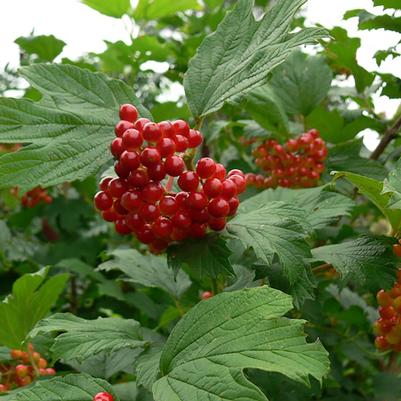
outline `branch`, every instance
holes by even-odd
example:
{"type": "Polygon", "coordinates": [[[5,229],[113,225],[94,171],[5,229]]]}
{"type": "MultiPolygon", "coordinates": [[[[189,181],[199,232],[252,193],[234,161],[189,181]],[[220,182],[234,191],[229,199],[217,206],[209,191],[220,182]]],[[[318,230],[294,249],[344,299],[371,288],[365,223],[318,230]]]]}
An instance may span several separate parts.
{"type": "Polygon", "coordinates": [[[395,122],[392,126],[387,129],[384,135],[376,149],[371,153],[370,159],[375,160],[376,160],[380,157],[392,140],[394,140],[397,136],[397,135],[401,128],[401,115],[395,122]]]}

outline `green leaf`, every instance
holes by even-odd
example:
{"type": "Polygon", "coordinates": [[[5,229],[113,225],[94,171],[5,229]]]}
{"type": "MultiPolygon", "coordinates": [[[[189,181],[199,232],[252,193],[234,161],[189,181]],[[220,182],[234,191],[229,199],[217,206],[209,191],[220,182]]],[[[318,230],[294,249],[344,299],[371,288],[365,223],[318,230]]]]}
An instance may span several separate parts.
{"type": "Polygon", "coordinates": [[[247,97],[245,107],[247,111],[256,122],[268,130],[279,132],[281,134],[289,132],[289,122],[283,105],[278,97],[270,86],[264,85],[252,91],[247,97]]]}
{"type": "Polygon", "coordinates": [[[344,120],[338,110],[327,110],[323,107],[319,107],[306,117],[306,124],[309,129],[314,128],[319,130],[323,139],[329,142],[334,143],[340,143],[346,140],[353,139],[354,135],[350,138],[348,137],[344,137],[342,130],[344,125],[344,120]]]}
{"type": "Polygon", "coordinates": [[[383,195],[387,194],[391,196],[388,202],[387,207],[391,209],[401,209],[401,158],[397,163],[395,169],[390,172],[388,176],[384,181],[382,193],[383,195]]]}
{"type": "MultiPolygon", "coordinates": [[[[281,201],[297,208],[304,210],[300,217],[305,220],[314,229],[321,229],[328,226],[337,220],[342,216],[349,216],[351,211],[355,204],[352,200],[340,194],[327,191],[325,186],[306,189],[290,189],[286,188],[268,189],[250,198],[241,204],[240,211],[249,212],[269,203],[276,201],[281,201]]],[[[296,210],[294,218],[297,218],[297,209],[296,210]]]]}
{"type": "Polygon", "coordinates": [[[382,6],[386,9],[390,8],[391,9],[401,9],[401,2],[400,4],[399,0],[373,0],[375,6],[382,6]]]}
{"type": "Polygon", "coordinates": [[[138,386],[142,386],[151,392],[153,384],[157,381],[160,373],[160,359],[162,352],[163,348],[163,344],[159,344],[157,345],[153,345],[141,355],[138,359],[136,363],[136,370],[137,382],[138,386]]]}
{"type": "Polygon", "coordinates": [[[229,258],[231,252],[227,245],[225,240],[219,236],[215,235],[208,235],[206,238],[186,241],[178,245],[170,246],[168,250],[168,261],[169,265],[173,270],[177,271],[184,266],[188,267],[191,274],[198,278],[208,277],[217,278],[220,274],[225,275],[233,275],[233,270],[229,258]]]}
{"type": "Polygon", "coordinates": [[[360,193],[369,199],[383,214],[388,220],[395,231],[400,227],[401,221],[401,210],[390,210],[387,206],[391,197],[390,193],[383,194],[383,183],[379,181],[363,176],[347,172],[337,172],[335,175],[335,179],[344,178],[357,187],[360,193]]]}
{"type": "Polygon", "coordinates": [[[289,281],[293,285],[305,269],[305,264],[304,259],[309,257],[310,253],[309,247],[305,241],[307,224],[305,220],[305,215],[302,210],[280,202],[272,202],[263,207],[245,212],[241,212],[228,223],[227,228],[228,232],[241,241],[245,248],[251,248],[259,259],[268,266],[271,267],[276,254],[289,281]]]}
{"type": "Polygon", "coordinates": [[[57,377],[47,380],[36,381],[33,385],[19,390],[14,396],[11,396],[10,401],[93,401],[94,396],[100,392],[109,392],[114,397],[114,401],[119,401],[111,385],[104,380],[92,378],[91,376],[83,374],[70,374],[63,377],[57,377]]]}
{"type": "Polygon", "coordinates": [[[23,51],[29,54],[33,54],[38,56],[41,61],[46,61],[51,62],[62,52],[64,47],[66,43],[52,35],[39,35],[41,36],[36,36],[18,37],[15,41],[23,51]]]}
{"type": "Polygon", "coordinates": [[[163,377],[154,384],[153,391],[155,401],[209,401],[237,401],[241,400],[258,401],[268,400],[259,389],[245,378],[243,370],[249,368],[281,373],[299,382],[309,384],[309,374],[319,380],[327,373],[329,364],[326,352],[320,343],[306,343],[302,327],[305,321],[282,318],[292,307],[291,297],[277,290],[266,287],[261,287],[220,294],[207,301],[200,302],[184,316],[171,333],[162,354],[160,366],[163,377]]]}
{"type": "Polygon", "coordinates": [[[168,267],[166,258],[162,256],[158,256],[151,254],[144,255],[133,249],[117,249],[111,253],[112,259],[103,263],[97,267],[102,271],[121,270],[127,277],[123,281],[129,281],[149,287],[158,287],[178,298],[190,287],[191,282],[187,274],[180,269],[176,277],[174,271],[168,267]]]}
{"type": "Polygon", "coordinates": [[[300,7],[304,4],[306,0],[281,0],[259,21],[255,21],[253,14],[253,1],[247,0],[238,0],[233,10],[227,14],[214,33],[205,38],[194,57],[189,63],[189,67],[184,79],[185,90],[189,105],[194,116],[204,116],[221,108],[225,102],[232,101],[261,85],[265,80],[269,71],[284,61],[291,52],[300,45],[318,40],[326,35],[326,30],[311,28],[289,35],[292,19],[300,7]]]}
{"type": "Polygon", "coordinates": [[[65,274],[54,276],[46,280],[48,269],[43,269],[38,272],[31,274],[26,274],[14,282],[12,293],[0,303],[0,318],[3,322],[0,326],[0,344],[4,345],[10,348],[21,348],[22,343],[26,340],[28,333],[32,330],[36,323],[45,317],[62,292],[65,286],[69,276],[65,274]]]}
{"type": "Polygon", "coordinates": [[[169,16],[173,16],[178,12],[189,10],[200,10],[201,6],[197,0],[177,0],[173,1],[165,0],[139,0],[137,7],[133,15],[135,19],[140,19],[149,20],[158,19],[169,16]]]}
{"type": "Polygon", "coordinates": [[[333,76],[331,71],[324,58],[317,56],[309,56],[299,51],[295,51],[289,56],[286,61],[274,70],[272,79],[269,83],[284,106],[287,113],[293,115],[308,115],[321,103],[326,96],[330,88],[333,76]]]}
{"type": "Polygon", "coordinates": [[[57,336],[51,349],[55,359],[63,358],[67,360],[76,359],[80,361],[84,360],[98,353],[105,351],[111,354],[121,349],[125,348],[136,349],[144,347],[146,343],[143,339],[140,330],[140,324],[134,320],[130,319],[112,318],[99,318],[95,320],[86,320],[75,316],[69,313],[58,313],[48,318],[43,320],[32,330],[31,335],[33,337],[43,333],[62,333],[57,336]]]}
{"type": "Polygon", "coordinates": [[[113,1],[107,0],[82,0],[83,3],[97,11],[103,14],[111,17],[120,18],[130,10],[130,0],[111,0],[113,1]]]}
{"type": "Polygon", "coordinates": [[[343,277],[344,281],[352,280],[369,288],[375,290],[382,288],[389,288],[393,283],[397,268],[396,259],[392,251],[392,242],[385,238],[378,238],[370,236],[361,236],[361,237],[345,242],[338,244],[323,246],[312,250],[313,257],[317,260],[331,264],[343,277]]]}
{"type": "Polygon", "coordinates": [[[105,75],[91,72],[69,65],[54,65],[37,64],[21,69],[21,75],[45,96],[37,103],[21,99],[0,98],[0,135],[2,143],[33,143],[17,152],[6,154],[0,158],[0,187],[19,186],[22,192],[39,185],[46,186],[56,185],[65,181],[82,180],[95,173],[112,158],[108,148],[114,136],[113,128],[118,118],[119,105],[127,102],[135,104],[142,116],[150,117],[149,113],[139,103],[132,89],[121,81],[108,79],[105,75]]]}
{"type": "Polygon", "coordinates": [[[363,9],[359,15],[359,28],[363,30],[367,30],[384,29],[388,31],[392,31],[401,33],[401,17],[397,17],[389,15],[383,15],[377,16],[366,11],[363,9]]]}

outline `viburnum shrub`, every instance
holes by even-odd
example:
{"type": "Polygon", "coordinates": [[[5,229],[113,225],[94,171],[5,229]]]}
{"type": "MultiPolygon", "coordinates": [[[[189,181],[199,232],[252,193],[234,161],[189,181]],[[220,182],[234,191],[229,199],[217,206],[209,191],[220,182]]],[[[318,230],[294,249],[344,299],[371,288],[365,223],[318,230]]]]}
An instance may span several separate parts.
{"type": "Polygon", "coordinates": [[[27,352],[15,349],[10,352],[13,362],[6,364],[0,363],[0,372],[1,376],[0,393],[9,391],[16,387],[23,387],[29,385],[36,379],[43,376],[54,376],[56,373],[55,369],[48,367],[48,362],[39,353],[35,351],[33,345],[29,344],[27,352]]]}
{"type": "Polygon", "coordinates": [[[228,218],[234,216],[240,203],[238,197],[246,188],[245,174],[238,169],[227,172],[224,166],[208,157],[198,159],[195,168],[192,164],[193,152],[202,142],[202,136],[200,132],[189,127],[188,123],[182,120],[153,122],[145,118],[138,118],[139,114],[135,106],[126,103],[120,107],[120,119],[115,128],[116,137],[111,144],[111,151],[116,160],[114,168],[118,178],[104,177],[100,183],[100,190],[95,196],[94,201],[104,220],[114,222],[116,231],[123,235],[134,234],[139,241],[148,245],[151,252],[158,253],[165,250],[170,243],[190,238],[203,238],[209,230],[220,231],[224,229],[228,218]],[[179,193],[173,190],[174,183],[180,188],[179,193]]]}
{"type": "Polygon", "coordinates": [[[275,188],[278,186],[290,188],[306,188],[316,186],[325,168],[324,163],[328,153],[326,145],[318,130],[313,129],[305,133],[294,139],[290,139],[283,145],[272,139],[267,140],[255,148],[252,153],[255,158],[256,165],[262,169],[268,175],[250,173],[246,176],[248,185],[254,186],[258,188],[275,188]]]}
{"type": "MultiPolygon", "coordinates": [[[[0,78],[0,162],[0,401],[401,401],[401,140],[401,114],[382,114],[381,101],[401,99],[400,79],[389,73],[389,63],[400,54],[399,48],[380,49],[368,67],[357,64],[365,34],[352,38],[344,27],[311,27],[305,0],[170,1],[158,0],[84,0],[77,7],[89,7],[131,28],[124,40],[106,41],[101,53],[90,52],[75,60],[61,54],[66,43],[50,34],[17,38],[22,67],[16,72],[9,64],[0,78]]],[[[397,35],[400,6],[393,0],[372,0],[370,10],[350,10],[345,17],[362,30],[387,28],[397,35]]],[[[336,9],[339,2],[321,2],[309,6],[336,9]]],[[[78,30],[78,19],[56,21],[78,30]]]]}

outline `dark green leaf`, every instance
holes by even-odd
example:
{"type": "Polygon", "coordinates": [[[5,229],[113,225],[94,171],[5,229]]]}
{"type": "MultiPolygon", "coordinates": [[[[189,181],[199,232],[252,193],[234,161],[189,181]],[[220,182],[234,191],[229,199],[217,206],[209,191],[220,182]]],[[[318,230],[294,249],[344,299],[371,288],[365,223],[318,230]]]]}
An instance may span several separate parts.
{"type": "Polygon", "coordinates": [[[384,8],[397,9],[401,9],[401,5],[399,1],[400,0],[373,0],[375,6],[383,6],[384,8]]]}
{"type": "Polygon", "coordinates": [[[20,37],[15,40],[15,43],[17,43],[23,51],[29,54],[33,54],[38,56],[41,61],[46,61],[50,62],[54,60],[62,51],[66,43],[52,35],[46,36],[45,34],[40,36],[34,36],[20,37]]]}
{"type": "Polygon", "coordinates": [[[281,0],[260,21],[256,22],[253,15],[253,1],[245,0],[239,0],[232,12],[228,13],[215,32],[203,41],[195,56],[190,62],[184,81],[185,89],[189,105],[194,116],[203,116],[220,109],[226,101],[231,101],[261,85],[266,78],[269,71],[284,61],[293,50],[302,44],[309,43],[326,36],[326,30],[310,28],[294,34],[289,35],[292,18],[306,0],[281,0]]]}

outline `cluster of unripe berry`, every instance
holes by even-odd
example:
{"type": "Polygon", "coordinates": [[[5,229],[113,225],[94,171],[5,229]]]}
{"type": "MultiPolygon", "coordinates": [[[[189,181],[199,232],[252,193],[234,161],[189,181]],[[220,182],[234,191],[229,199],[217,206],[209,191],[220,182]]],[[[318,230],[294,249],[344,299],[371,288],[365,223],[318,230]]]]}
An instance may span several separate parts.
{"type": "Polygon", "coordinates": [[[290,139],[283,145],[279,144],[276,140],[270,139],[266,141],[254,149],[253,154],[256,164],[267,173],[267,175],[247,173],[247,184],[259,188],[275,188],[279,186],[290,188],[306,188],[316,186],[324,169],[324,162],[328,153],[326,145],[320,134],[317,130],[313,129],[305,133],[294,139],[290,139]]]}
{"type": "Polygon", "coordinates": [[[52,203],[53,199],[48,193],[47,190],[40,187],[37,187],[33,189],[24,194],[21,199],[21,203],[23,207],[33,208],[42,202],[48,204],[52,203]]]}
{"type": "Polygon", "coordinates": [[[106,392],[102,392],[97,394],[96,394],[93,399],[93,401],[114,401],[114,399],[112,395],[110,393],[106,392]]]}
{"type": "Polygon", "coordinates": [[[56,371],[52,368],[48,368],[48,362],[37,352],[35,352],[33,346],[30,344],[27,352],[15,349],[11,351],[11,358],[16,362],[14,363],[0,364],[0,375],[1,379],[0,390],[0,394],[11,390],[16,387],[21,387],[29,385],[32,381],[41,376],[52,376],[56,374],[56,371]]]}
{"type": "Polygon", "coordinates": [[[228,217],[233,216],[239,205],[238,195],[246,189],[245,175],[239,170],[232,170],[227,174],[223,165],[209,158],[202,158],[196,163],[196,168],[191,168],[194,151],[202,142],[203,138],[199,131],[191,129],[186,121],[178,120],[173,122],[165,121],[156,123],[144,118],[138,118],[138,111],[134,106],[126,104],[120,107],[120,119],[115,128],[116,137],[111,144],[111,151],[116,160],[114,168],[118,178],[106,177],[100,183],[100,191],[95,196],[94,201],[104,220],[114,222],[116,231],[121,235],[134,234],[139,241],[148,245],[150,250],[155,253],[162,252],[172,242],[181,241],[189,237],[199,238],[205,236],[208,229],[219,231],[224,229],[228,217]],[[175,182],[179,188],[179,193],[172,190],[175,182]]]}
{"type": "Polygon", "coordinates": [[[401,352],[401,270],[399,270],[397,274],[397,280],[392,288],[388,291],[380,290],[377,294],[377,299],[379,306],[379,310],[380,318],[374,323],[374,329],[376,336],[375,344],[377,348],[382,351],[388,350],[392,350],[396,352],[401,352]]]}

